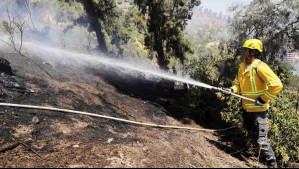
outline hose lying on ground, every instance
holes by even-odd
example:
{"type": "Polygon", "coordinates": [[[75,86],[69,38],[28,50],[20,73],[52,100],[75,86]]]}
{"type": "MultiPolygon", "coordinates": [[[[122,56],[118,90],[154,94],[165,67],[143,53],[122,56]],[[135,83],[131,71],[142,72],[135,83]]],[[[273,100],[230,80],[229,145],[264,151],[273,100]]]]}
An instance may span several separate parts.
{"type": "Polygon", "coordinates": [[[228,130],[234,128],[236,127],[232,127],[224,129],[213,130],[209,129],[203,129],[186,127],[176,126],[161,125],[155,124],[145,123],[127,120],[125,119],[118,118],[102,115],[95,114],[86,112],[78,111],[63,109],[49,107],[45,107],[28,105],[15,104],[5,103],[0,103],[0,107],[22,108],[27,109],[31,109],[44,110],[60,112],[66,113],[70,113],[89,116],[96,117],[113,120],[123,122],[125,123],[139,125],[153,127],[161,128],[178,129],[192,130],[210,132],[216,132],[228,130]]]}

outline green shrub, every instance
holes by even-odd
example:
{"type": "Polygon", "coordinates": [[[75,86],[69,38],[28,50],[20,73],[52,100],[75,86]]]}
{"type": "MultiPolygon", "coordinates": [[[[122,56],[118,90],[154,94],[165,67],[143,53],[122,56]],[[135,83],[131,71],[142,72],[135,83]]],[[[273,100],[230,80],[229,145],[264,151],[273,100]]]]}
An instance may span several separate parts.
{"type": "Polygon", "coordinates": [[[296,111],[296,104],[298,104],[298,94],[288,90],[284,90],[278,97],[277,99],[272,102],[272,106],[270,110],[269,118],[270,126],[270,139],[277,156],[283,163],[292,162],[299,162],[299,116],[296,111]]]}

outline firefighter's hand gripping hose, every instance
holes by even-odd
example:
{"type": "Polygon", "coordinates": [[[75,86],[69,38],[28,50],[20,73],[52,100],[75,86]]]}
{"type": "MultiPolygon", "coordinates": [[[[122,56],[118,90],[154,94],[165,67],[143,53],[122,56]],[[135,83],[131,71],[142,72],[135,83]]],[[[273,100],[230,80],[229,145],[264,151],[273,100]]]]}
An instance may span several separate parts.
{"type": "Polygon", "coordinates": [[[127,120],[125,119],[117,118],[109,116],[102,115],[85,112],[72,110],[62,109],[50,107],[46,107],[27,105],[16,104],[4,103],[0,103],[0,107],[23,108],[21,109],[34,109],[41,110],[58,112],[69,113],[77,114],[81,115],[85,115],[89,116],[102,118],[112,120],[119,121],[125,123],[133,124],[138,125],[152,127],[161,128],[178,129],[191,130],[209,132],[216,132],[229,130],[236,127],[233,127],[222,129],[215,130],[207,129],[194,128],[177,126],[160,125],[156,124],[145,123],[127,120]]]}
{"type": "Polygon", "coordinates": [[[222,88],[218,87],[211,87],[210,89],[215,92],[220,92],[224,94],[229,95],[240,98],[246,100],[247,100],[262,106],[263,104],[256,101],[256,100],[249,98],[236,94],[232,92],[227,89],[222,88]]]}

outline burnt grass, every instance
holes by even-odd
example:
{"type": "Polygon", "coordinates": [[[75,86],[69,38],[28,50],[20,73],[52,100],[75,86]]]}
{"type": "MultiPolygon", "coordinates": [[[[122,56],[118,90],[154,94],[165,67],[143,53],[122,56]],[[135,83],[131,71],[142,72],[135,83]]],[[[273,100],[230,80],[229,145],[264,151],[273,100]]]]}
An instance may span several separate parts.
{"type": "MultiPolygon", "coordinates": [[[[203,100],[199,110],[195,110],[189,108],[185,98],[189,96],[186,88],[182,87],[176,91],[174,82],[168,81],[163,81],[157,82],[146,78],[141,74],[135,74],[134,76],[122,73],[121,70],[113,69],[115,70],[107,69],[105,67],[100,70],[89,68],[88,67],[87,72],[100,77],[113,86],[121,93],[132,96],[139,99],[147,101],[150,105],[146,111],[149,118],[157,117],[159,124],[164,124],[166,120],[166,116],[170,116],[178,120],[183,124],[189,124],[193,121],[204,128],[217,129],[221,129],[230,127],[230,125],[221,120],[220,111],[221,113],[221,104],[223,104],[211,91],[203,90],[203,92],[207,93],[205,98],[198,98],[199,100],[203,100]]],[[[244,148],[246,143],[246,139],[244,140],[244,133],[240,128],[236,128],[227,132],[223,132],[219,133],[219,142],[207,139],[207,141],[214,145],[214,146],[243,161],[246,161],[243,156],[250,157],[250,151],[249,155],[244,148]]]]}
{"type": "MultiPolygon", "coordinates": [[[[186,124],[190,123],[191,119],[203,126],[210,124],[199,120],[188,110],[184,104],[184,99],[186,96],[186,89],[174,90],[174,82],[166,81],[157,82],[152,80],[147,79],[141,74],[130,75],[125,73],[118,69],[110,69],[102,65],[100,69],[90,67],[82,69],[88,74],[91,74],[99,77],[109,84],[115,87],[118,91],[118,92],[147,102],[150,106],[144,107],[147,116],[153,120],[155,120],[160,124],[164,124],[167,116],[173,117],[186,124]]],[[[52,69],[47,70],[55,79],[45,78],[40,78],[35,76],[31,77],[22,74],[22,68],[19,67],[20,70],[15,70],[16,73],[20,71],[21,75],[18,76],[14,73],[12,73],[10,68],[8,67],[1,71],[7,73],[7,76],[11,75],[15,75],[14,81],[24,87],[26,83],[35,85],[42,90],[38,93],[23,93],[18,91],[14,91],[13,88],[8,89],[4,87],[3,89],[5,102],[18,104],[39,105],[45,104],[61,108],[69,108],[70,105],[64,105],[60,103],[61,97],[70,98],[72,101],[71,106],[74,110],[90,112],[101,112],[102,114],[125,119],[129,118],[125,115],[121,114],[112,108],[113,106],[108,100],[105,95],[97,95],[102,100],[104,105],[93,105],[86,103],[84,99],[77,96],[75,92],[70,90],[58,89],[50,85],[49,81],[54,80],[61,83],[80,79],[82,74],[78,72],[83,70],[78,70],[75,79],[68,73],[75,71],[62,66],[54,71],[52,69]],[[59,72],[64,72],[62,76],[59,72]]],[[[18,114],[11,114],[16,111],[16,109],[5,108],[3,116],[12,120],[7,122],[8,128],[19,124],[30,125],[32,117],[38,115],[39,118],[44,119],[55,119],[72,122],[69,118],[70,115],[45,111],[39,112],[32,110],[17,110],[18,114]]],[[[117,130],[124,131],[129,129],[129,125],[124,125],[121,123],[113,121],[106,122],[100,119],[99,125],[107,125],[114,126],[117,130]]],[[[38,129],[37,127],[34,137],[42,137],[41,130],[44,133],[54,133],[51,130],[41,126],[49,126],[51,122],[46,120],[38,129]]],[[[41,70],[36,70],[35,65],[28,60],[24,59],[22,65],[26,65],[27,69],[31,69],[32,75],[37,71],[43,72],[41,70]]],[[[16,55],[12,57],[9,55],[10,59],[13,60],[17,59],[20,64],[20,56],[16,55]]],[[[123,98],[117,98],[121,103],[123,98]]],[[[103,135],[108,135],[105,131],[103,135]]],[[[8,66],[7,61],[3,60],[8,66]]],[[[91,125],[89,128],[94,129],[91,125]]],[[[46,76],[44,72],[42,76],[46,76]]],[[[58,132],[56,136],[60,136],[58,132]]]]}
{"type": "MultiPolygon", "coordinates": [[[[120,118],[127,119],[126,116],[118,113],[114,110],[104,106],[94,105],[88,104],[78,97],[73,91],[60,89],[57,91],[53,92],[54,89],[51,89],[51,87],[47,87],[46,82],[41,80],[26,78],[29,82],[33,81],[37,86],[43,89],[40,93],[34,94],[26,94],[18,93],[11,96],[5,101],[9,103],[32,105],[39,105],[46,104],[52,107],[68,108],[68,106],[61,105],[59,98],[63,97],[72,98],[72,105],[73,109],[78,111],[93,112],[98,112],[102,115],[106,115],[120,118]]],[[[5,128],[0,132],[6,132],[0,135],[2,135],[4,139],[10,139],[11,135],[8,131],[15,126],[22,125],[32,125],[32,119],[35,115],[41,120],[40,124],[34,125],[34,131],[32,134],[33,140],[39,140],[44,138],[55,137],[59,139],[64,137],[63,133],[58,133],[54,130],[49,127],[54,119],[55,120],[62,121],[69,125],[73,123],[72,116],[74,116],[70,114],[58,113],[47,111],[35,110],[31,110],[8,108],[1,108],[1,112],[5,112],[1,116],[6,125],[2,126],[5,128]]],[[[97,119],[98,123],[97,123],[92,126],[87,126],[87,130],[91,133],[98,133],[96,134],[90,134],[90,138],[86,138],[84,132],[84,138],[80,132],[76,134],[69,137],[75,137],[72,139],[97,140],[107,141],[106,138],[114,137],[116,138],[118,137],[107,131],[105,126],[112,126],[120,132],[129,130],[130,126],[118,122],[101,119],[97,119]]],[[[77,115],[80,120],[84,121],[86,119],[82,116],[77,115]]],[[[126,139],[124,140],[118,140],[118,142],[123,142],[130,141],[126,139]]]]}
{"type": "MultiPolygon", "coordinates": [[[[19,78],[13,78],[15,83],[17,83],[21,86],[25,86],[25,84],[33,84],[41,90],[37,93],[28,93],[17,90],[17,91],[12,87],[8,88],[0,84],[1,90],[1,98],[3,102],[30,105],[49,105],[52,107],[66,108],[67,109],[71,106],[74,110],[97,113],[104,115],[127,119],[127,116],[119,113],[108,104],[98,105],[88,103],[73,91],[64,89],[58,89],[48,83],[49,79],[41,78],[37,76],[29,77],[23,74],[17,76],[18,73],[12,74],[9,68],[5,67],[5,69],[1,69],[1,73],[5,73],[7,77],[12,75],[19,78]],[[67,98],[71,100],[70,105],[61,104],[62,98],[67,98]]],[[[1,139],[1,144],[13,142],[13,140],[26,140],[29,136],[34,140],[43,140],[55,137],[57,139],[65,139],[65,134],[56,131],[50,127],[54,120],[61,121],[66,125],[70,125],[75,121],[71,120],[74,115],[54,112],[37,110],[7,108],[1,107],[0,112],[0,119],[1,127],[0,131],[1,139]],[[32,126],[32,119],[35,115],[39,118],[39,123],[34,125],[34,129],[30,134],[30,136],[26,135],[16,138],[12,134],[12,129],[19,125],[28,126],[32,126]]],[[[91,125],[86,126],[85,134],[79,131],[74,134],[67,136],[66,139],[86,141],[95,140],[105,143],[108,138],[116,138],[114,141],[115,144],[129,142],[133,139],[127,138],[123,139],[112,133],[107,130],[107,126],[114,128],[116,132],[126,132],[135,130],[131,126],[118,122],[102,119],[96,119],[98,120],[93,120],[91,125]]],[[[72,78],[66,79],[67,76],[56,79],[56,81],[61,82],[72,81],[72,78]]],[[[75,115],[81,121],[85,120],[89,121],[91,120],[79,115],[75,115]]],[[[38,68],[31,67],[32,69],[32,74],[35,74],[34,70],[38,68]]],[[[23,65],[26,66],[26,62],[30,62],[25,59],[23,65]]],[[[9,60],[20,59],[16,58],[10,57],[9,60]]],[[[0,60],[4,62],[4,58],[0,60]]],[[[4,63],[8,66],[7,62],[4,63]]]]}
{"type": "Polygon", "coordinates": [[[112,70],[104,69],[100,70],[88,68],[87,71],[92,74],[100,77],[110,84],[114,86],[119,92],[147,102],[151,104],[147,111],[149,116],[153,115],[154,116],[159,116],[159,118],[163,118],[161,120],[167,116],[166,115],[173,117],[179,120],[183,120],[184,118],[188,118],[185,108],[179,104],[184,98],[186,93],[185,90],[180,90],[174,91],[173,86],[174,88],[174,83],[170,82],[158,82],[147,79],[141,74],[130,75],[122,73],[121,70],[116,69],[112,70]]]}
{"type": "MultiPolygon", "coordinates": [[[[101,64],[100,69],[92,67],[76,68],[69,67],[71,66],[44,64],[42,60],[35,58],[35,62],[40,63],[44,68],[53,77],[50,77],[29,60],[14,54],[1,54],[0,56],[12,63],[10,64],[2,60],[3,63],[12,67],[11,71],[8,67],[0,70],[22,87],[21,89],[34,89],[34,93],[14,89],[13,87],[8,88],[0,82],[0,96],[1,102],[30,105],[46,106],[69,109],[116,117],[136,121],[142,121],[146,120],[151,123],[155,123],[163,125],[169,122],[168,117],[174,118],[183,124],[187,124],[196,123],[206,128],[223,128],[228,127],[222,122],[214,119],[219,119],[220,112],[211,112],[219,109],[211,110],[206,110],[208,114],[200,114],[195,110],[190,109],[185,99],[189,96],[186,88],[175,89],[174,83],[163,80],[159,82],[145,78],[144,75],[137,73],[133,75],[124,73],[119,69],[110,69],[101,64]]],[[[80,153],[75,151],[72,147],[74,142],[84,143],[84,153],[92,150],[92,143],[106,146],[130,144],[133,142],[142,142],[145,140],[137,134],[128,135],[124,136],[119,133],[138,133],[139,128],[149,129],[145,127],[130,125],[115,121],[78,115],[47,111],[0,107],[0,143],[1,147],[20,141],[25,143],[44,156],[48,155],[59,154],[55,159],[64,158],[62,153],[67,153],[70,159],[73,153],[80,153]],[[65,148],[57,148],[61,141],[71,143],[65,148]],[[107,143],[108,138],[113,138],[113,143],[107,143]],[[38,122],[33,122],[35,117],[38,117],[38,122]],[[84,126],[75,126],[82,123],[84,126]],[[26,129],[22,129],[25,125],[26,129]]],[[[224,146],[213,140],[207,140],[212,144],[222,150],[231,153],[237,151],[229,146],[224,146]]],[[[67,162],[63,164],[54,162],[43,165],[32,165],[38,167],[68,166],[67,162]]],[[[87,153],[86,158],[96,158],[93,154],[87,153]]],[[[180,137],[176,134],[172,134],[174,141],[180,137]]],[[[213,99],[216,97],[212,95],[207,99],[213,99]]],[[[203,110],[207,103],[203,102],[203,110]]],[[[223,137],[223,141],[228,141],[227,138],[223,137]]],[[[9,163],[5,166],[12,166],[9,163]]],[[[241,158],[237,154],[236,157],[241,158]]]]}

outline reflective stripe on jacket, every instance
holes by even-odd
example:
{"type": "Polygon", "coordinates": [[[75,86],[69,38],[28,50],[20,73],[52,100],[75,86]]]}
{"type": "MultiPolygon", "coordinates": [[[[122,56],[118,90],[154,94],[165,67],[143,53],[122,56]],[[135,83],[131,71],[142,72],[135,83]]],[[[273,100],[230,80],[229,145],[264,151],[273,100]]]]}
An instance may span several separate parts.
{"type": "Polygon", "coordinates": [[[246,100],[242,100],[242,105],[245,111],[250,112],[262,112],[268,110],[270,106],[269,103],[271,100],[275,99],[276,95],[282,90],[283,86],[281,81],[279,78],[271,69],[267,64],[256,58],[253,63],[245,71],[246,64],[245,62],[241,63],[239,68],[237,77],[234,79],[232,90],[233,88],[234,93],[240,94],[243,96],[254,99],[256,99],[260,97],[267,103],[262,106],[258,106],[254,103],[246,100]]]}

